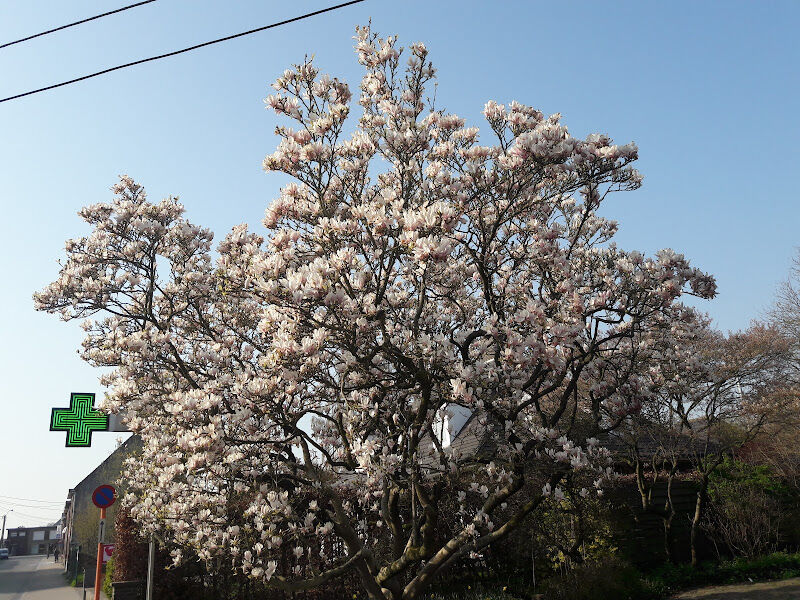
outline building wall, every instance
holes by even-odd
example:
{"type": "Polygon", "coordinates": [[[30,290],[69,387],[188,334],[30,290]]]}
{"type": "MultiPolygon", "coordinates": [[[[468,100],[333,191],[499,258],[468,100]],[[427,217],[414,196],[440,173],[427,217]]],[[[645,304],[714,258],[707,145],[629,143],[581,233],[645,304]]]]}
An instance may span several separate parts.
{"type": "MultiPolygon", "coordinates": [[[[640,496],[635,484],[630,481],[618,485],[609,490],[609,496],[617,507],[616,515],[618,519],[615,529],[615,538],[622,555],[638,566],[643,567],[651,567],[661,563],[665,560],[663,522],[659,516],[642,510],[640,496]]],[[[691,480],[675,480],[672,485],[671,496],[676,515],[673,519],[671,535],[673,559],[679,562],[686,562],[690,560],[690,547],[689,540],[692,516],[694,512],[698,489],[698,484],[691,480]]],[[[653,505],[662,508],[667,500],[667,482],[661,481],[653,488],[653,505]]],[[[703,557],[711,557],[713,549],[702,534],[698,549],[703,557]]]]}
{"type": "MultiPolygon", "coordinates": [[[[104,484],[114,485],[119,498],[125,493],[124,483],[120,479],[124,460],[132,454],[140,451],[142,446],[139,436],[131,436],[94,470],[71,490],[71,501],[67,510],[68,518],[63,551],[68,552],[70,563],[67,568],[74,568],[75,548],[80,545],[80,566],[95,565],[98,540],[97,538],[100,510],[92,503],[92,494],[97,487],[104,484]]],[[[114,544],[114,525],[116,513],[120,503],[118,501],[107,510],[105,544],[114,544]]]]}
{"type": "Polygon", "coordinates": [[[49,549],[52,550],[60,541],[57,536],[58,526],[48,526],[44,527],[24,528],[7,529],[6,547],[9,549],[10,554],[16,556],[26,555],[47,554],[49,549]]]}

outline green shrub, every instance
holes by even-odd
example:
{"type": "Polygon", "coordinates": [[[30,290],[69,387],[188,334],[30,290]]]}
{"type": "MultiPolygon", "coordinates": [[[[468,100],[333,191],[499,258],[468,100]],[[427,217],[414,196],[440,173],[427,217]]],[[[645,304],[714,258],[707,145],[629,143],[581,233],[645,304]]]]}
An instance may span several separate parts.
{"type": "Polygon", "coordinates": [[[755,465],[726,457],[723,462],[711,475],[710,479],[709,494],[712,500],[716,500],[716,495],[725,492],[724,487],[731,484],[742,485],[760,490],[773,497],[780,498],[790,498],[790,491],[787,485],[766,465],[755,465]]]}
{"type": "Polygon", "coordinates": [[[84,574],[83,573],[79,573],[76,577],[71,580],[69,585],[72,587],[78,587],[83,585],[84,578],[84,574]]]}
{"type": "Polygon", "coordinates": [[[614,556],[576,566],[562,575],[554,575],[543,582],[537,589],[518,592],[510,586],[496,584],[468,582],[448,584],[446,591],[435,591],[425,596],[425,600],[516,600],[522,597],[536,597],[534,592],[543,594],[544,600],[594,600],[607,598],[617,600],[663,600],[680,591],[688,588],[719,584],[784,578],[800,576],[800,554],[773,553],[752,560],[740,559],[720,563],[708,562],[695,569],[688,564],[665,564],[644,575],[631,565],[614,556]]]}
{"type": "Polygon", "coordinates": [[[779,552],[748,560],[743,558],[718,563],[708,562],[696,569],[688,565],[664,565],[648,573],[644,579],[644,584],[654,598],[665,597],[686,588],[717,584],[736,583],[750,580],[755,581],[760,580],[779,579],[800,576],[800,554],[788,554],[779,552]]]}
{"type": "Polygon", "coordinates": [[[778,579],[796,576],[800,571],[800,554],[790,554],[778,552],[749,560],[739,559],[723,562],[718,568],[719,577],[722,582],[734,582],[749,579],[757,580],[778,579]]]}
{"type": "Polygon", "coordinates": [[[446,592],[434,592],[424,596],[425,600],[519,600],[516,596],[511,595],[506,589],[506,585],[498,588],[484,585],[473,585],[468,583],[446,592]]]}
{"type": "MultiPolygon", "coordinates": [[[[709,585],[782,578],[800,576],[800,554],[775,553],[751,560],[739,559],[720,563],[708,562],[695,569],[688,564],[666,564],[644,575],[632,566],[615,557],[608,557],[598,561],[577,566],[563,575],[555,575],[544,581],[535,591],[543,594],[545,600],[595,600],[599,598],[610,598],[622,600],[662,600],[684,589],[709,585]]],[[[513,600],[517,597],[503,586],[492,587],[487,584],[465,584],[458,586],[448,585],[448,591],[430,593],[425,600],[513,600]]],[[[531,597],[534,590],[529,590],[519,597],[531,597]]]]}
{"type": "Polygon", "coordinates": [[[765,555],[780,548],[784,526],[787,522],[790,494],[787,486],[764,465],[753,465],[727,458],[710,477],[709,492],[710,504],[702,525],[709,537],[714,539],[720,560],[724,555],[752,558],[765,555]]]}
{"type": "Polygon", "coordinates": [[[112,581],[113,583],[113,557],[108,560],[106,564],[106,570],[104,576],[102,588],[107,597],[111,598],[113,594],[112,581]]]}
{"type": "Polygon", "coordinates": [[[679,564],[677,565],[668,563],[661,566],[650,572],[646,578],[651,584],[667,594],[683,589],[703,584],[703,571],[692,567],[688,564],[679,564]]]}
{"type": "Polygon", "coordinates": [[[593,563],[578,566],[570,570],[566,575],[551,577],[544,582],[540,590],[547,600],[595,600],[599,598],[612,598],[622,600],[643,600],[651,597],[651,591],[637,569],[617,558],[610,557],[593,563]]]}

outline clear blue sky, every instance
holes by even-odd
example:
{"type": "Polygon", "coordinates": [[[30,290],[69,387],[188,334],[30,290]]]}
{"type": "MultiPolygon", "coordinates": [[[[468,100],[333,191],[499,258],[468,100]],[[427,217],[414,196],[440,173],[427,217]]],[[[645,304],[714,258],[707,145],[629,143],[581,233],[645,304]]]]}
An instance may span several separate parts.
{"type": "MultiPolygon", "coordinates": [[[[3,279],[0,361],[0,516],[11,506],[8,496],[58,502],[113,449],[115,434],[97,434],[91,450],[64,450],[64,434],[48,432],[49,407],[66,405],[70,391],[101,391],[96,372],[78,359],[79,327],[33,311],[31,293],[55,278],[65,239],[86,232],[76,213],[82,205],[107,200],[118,174],[128,173],[147,188],[151,200],[179,194],[192,221],[213,228],[219,240],[233,225],[245,221],[256,227],[282,180],[260,171],[262,156],[274,150],[276,117],[263,108],[269,85],[284,68],[313,52],[320,67],[357,87],[360,73],[352,51],[353,28],[372,17],[375,30],[400,36],[401,43],[424,40],[439,71],[438,103],[480,127],[479,115],[486,99],[517,100],[549,113],[561,112],[573,135],[604,131],[621,143],[638,142],[645,183],[641,190],[611,199],[604,214],[620,221],[619,245],[649,252],[672,246],[718,277],[720,297],[704,306],[723,330],[743,328],[770,304],[776,285],[785,277],[800,237],[796,189],[790,176],[798,171],[800,65],[800,2],[542,2],[419,0],[396,2],[369,0],[338,12],[0,105],[0,269],[3,279]]],[[[319,0],[299,2],[196,0],[161,0],[146,6],[0,51],[0,93],[3,97],[111,66],[241,31],[328,6],[319,0]]],[[[126,4],[126,0],[19,1],[0,1],[0,43],[126,4]]],[[[8,525],[41,523],[61,513],[17,505],[8,525]]]]}

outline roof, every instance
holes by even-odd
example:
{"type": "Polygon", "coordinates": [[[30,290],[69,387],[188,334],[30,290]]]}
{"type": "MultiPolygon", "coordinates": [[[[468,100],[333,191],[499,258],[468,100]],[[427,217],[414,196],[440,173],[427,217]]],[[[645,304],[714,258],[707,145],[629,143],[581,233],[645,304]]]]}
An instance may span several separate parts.
{"type": "Polygon", "coordinates": [[[46,530],[50,530],[58,527],[59,521],[57,521],[51,524],[38,526],[26,527],[21,527],[7,528],[6,531],[21,531],[46,530]]]}
{"type": "MultiPolygon", "coordinates": [[[[706,440],[699,440],[688,433],[669,429],[654,423],[648,423],[646,427],[642,427],[635,442],[639,452],[639,456],[646,460],[651,460],[665,447],[673,449],[678,459],[683,461],[706,452],[706,440]]],[[[451,441],[451,447],[454,453],[463,457],[472,456],[479,459],[489,459],[497,450],[498,445],[497,440],[501,434],[501,426],[495,419],[490,419],[484,425],[474,412],[451,441]]],[[[617,460],[629,455],[634,439],[632,428],[623,424],[619,428],[597,435],[601,446],[606,447],[617,460]]]]}

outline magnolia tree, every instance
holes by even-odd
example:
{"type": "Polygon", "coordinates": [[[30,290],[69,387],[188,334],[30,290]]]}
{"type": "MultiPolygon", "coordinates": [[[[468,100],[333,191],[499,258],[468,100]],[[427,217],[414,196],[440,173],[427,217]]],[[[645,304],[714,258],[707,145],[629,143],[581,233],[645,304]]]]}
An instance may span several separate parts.
{"type": "Polygon", "coordinates": [[[144,532],[157,531],[174,545],[177,561],[184,552],[285,590],[307,589],[353,571],[369,598],[414,599],[452,564],[502,539],[550,497],[562,498],[562,478],[581,471],[590,483],[580,494],[596,493],[610,469],[609,455],[592,437],[651,400],[652,373],[636,365],[655,356],[653,329],[681,328],[687,311],[675,303],[683,293],[711,298],[715,282],[668,249],[651,258],[617,248],[612,241],[617,225],[596,212],[610,192],[639,188],[635,144],[615,145],[603,134],[574,139],[558,119],[521,104],[485,104],[485,134],[425,99],[434,71],[423,43],[410,46],[406,64],[393,36],[382,40],[367,28],[358,28],[355,51],[366,72],[360,86],[361,118],[347,129],[352,97],[347,84],[320,73],[310,60],[283,73],[266,104],[294,123],[276,129],[282,140],[263,166],[294,178],[266,208],[267,239],[236,226],[211,256],[211,233],[186,221],[176,199],[149,204],[141,187],[125,176],[115,188],[116,199],[81,211],[94,232],[67,244],[68,257],[57,280],[36,296],[37,307],[68,319],[90,317],[82,356],[92,364],[115,368],[105,377],[107,410],[124,411],[129,427],[144,438],[144,453],[126,469],[132,492],[125,500],[144,532]],[[490,454],[459,451],[441,433],[453,408],[473,415],[468,426],[494,438],[490,454]],[[593,424],[578,433],[577,421],[593,424]]]}
{"type": "Polygon", "coordinates": [[[690,309],[682,310],[676,306],[671,320],[659,328],[651,328],[648,356],[638,362],[638,370],[647,370],[651,377],[653,395],[640,411],[627,417],[615,434],[625,450],[625,458],[632,470],[643,511],[659,517],[663,526],[665,559],[673,561],[672,525],[676,514],[672,492],[673,483],[679,475],[679,466],[696,455],[702,444],[687,433],[682,418],[682,413],[676,402],[687,394],[706,389],[712,375],[702,356],[703,348],[712,334],[709,319],[690,309]],[[656,492],[660,488],[666,492],[662,495],[656,492]]]}

